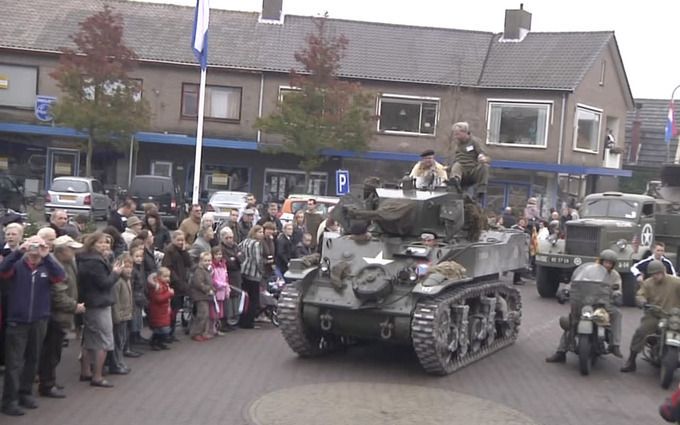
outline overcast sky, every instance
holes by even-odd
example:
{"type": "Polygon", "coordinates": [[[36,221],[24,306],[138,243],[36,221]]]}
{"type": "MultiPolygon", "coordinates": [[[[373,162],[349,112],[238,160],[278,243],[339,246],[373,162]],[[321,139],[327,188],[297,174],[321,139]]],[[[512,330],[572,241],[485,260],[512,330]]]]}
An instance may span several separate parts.
{"type": "MultiPolygon", "coordinates": [[[[532,31],[550,32],[557,31],[591,31],[614,30],[633,95],[637,98],[670,98],[673,88],[680,84],[680,51],[677,44],[680,32],[680,0],[649,0],[638,3],[613,0],[577,0],[563,1],[524,1],[524,9],[532,13],[532,31]]],[[[518,8],[521,1],[499,0],[481,0],[461,2],[447,0],[283,0],[283,13],[307,16],[319,15],[327,11],[331,18],[338,18],[412,25],[441,27],[498,32],[503,32],[504,9],[518,8]]],[[[211,0],[211,8],[251,11],[259,11],[263,0],[211,0]]],[[[196,0],[148,0],[160,2],[195,6],[196,0]]],[[[680,99],[680,88],[674,98],[680,99]]]]}

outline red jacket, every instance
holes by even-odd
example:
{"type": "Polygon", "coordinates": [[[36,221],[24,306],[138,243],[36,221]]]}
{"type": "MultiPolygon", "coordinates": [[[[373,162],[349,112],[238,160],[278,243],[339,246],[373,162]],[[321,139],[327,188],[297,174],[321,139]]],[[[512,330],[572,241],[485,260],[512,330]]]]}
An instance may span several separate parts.
{"type": "Polygon", "coordinates": [[[149,310],[149,328],[156,328],[169,327],[171,324],[171,308],[170,301],[174,294],[167,284],[163,284],[159,282],[161,284],[157,289],[154,284],[149,284],[149,296],[150,300],[148,308],[149,310]]]}

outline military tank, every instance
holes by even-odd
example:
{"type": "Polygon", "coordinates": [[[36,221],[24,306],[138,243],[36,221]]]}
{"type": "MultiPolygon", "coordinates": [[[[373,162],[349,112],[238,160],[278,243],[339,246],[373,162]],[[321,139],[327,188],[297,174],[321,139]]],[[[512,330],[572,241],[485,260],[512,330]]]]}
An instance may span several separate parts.
{"type": "Polygon", "coordinates": [[[438,375],[446,375],[512,344],[517,339],[521,316],[521,301],[519,290],[500,281],[500,273],[525,269],[528,261],[528,241],[525,233],[513,230],[482,230],[477,227],[482,219],[473,220],[476,204],[461,194],[444,190],[377,189],[366,197],[356,198],[350,195],[343,198],[332,213],[344,228],[353,230],[351,234],[323,238],[318,265],[304,259],[291,260],[286,277],[290,282],[283,290],[278,305],[281,333],[291,349],[302,357],[319,356],[356,341],[374,340],[392,344],[412,345],[425,372],[438,375]],[[435,237],[425,241],[423,232],[435,237]]]}

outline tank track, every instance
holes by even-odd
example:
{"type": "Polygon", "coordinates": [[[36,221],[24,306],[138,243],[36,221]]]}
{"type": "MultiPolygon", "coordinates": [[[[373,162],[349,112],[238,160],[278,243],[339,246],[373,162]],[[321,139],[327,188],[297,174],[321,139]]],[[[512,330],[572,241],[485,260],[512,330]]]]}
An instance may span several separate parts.
{"type": "Polygon", "coordinates": [[[417,303],[411,325],[411,334],[413,346],[421,364],[426,372],[439,375],[447,375],[514,343],[517,338],[521,319],[521,298],[518,290],[499,282],[472,283],[449,290],[435,297],[423,299],[417,303]],[[488,334],[486,340],[476,340],[474,346],[470,339],[471,327],[468,322],[468,311],[461,315],[455,313],[465,310],[463,301],[476,298],[480,299],[493,294],[499,295],[508,303],[507,325],[503,325],[500,333],[496,325],[494,335],[488,334]],[[458,320],[460,325],[453,330],[455,322],[464,315],[465,321],[458,320]]]}
{"type": "Polygon", "coordinates": [[[293,351],[302,357],[313,357],[318,356],[330,351],[330,345],[328,340],[322,335],[315,335],[309,332],[303,322],[301,304],[302,293],[295,282],[284,286],[278,301],[278,309],[279,327],[285,340],[293,351]]]}

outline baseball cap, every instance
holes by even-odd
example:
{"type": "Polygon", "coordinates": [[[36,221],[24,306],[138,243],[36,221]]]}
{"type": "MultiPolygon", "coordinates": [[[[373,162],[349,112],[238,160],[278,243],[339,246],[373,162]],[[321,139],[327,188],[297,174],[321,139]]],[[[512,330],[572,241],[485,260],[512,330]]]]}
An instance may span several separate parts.
{"type": "Polygon", "coordinates": [[[83,247],[83,244],[76,241],[74,239],[67,235],[63,235],[55,239],[53,243],[55,247],[64,246],[75,249],[79,249],[83,247]]]}

